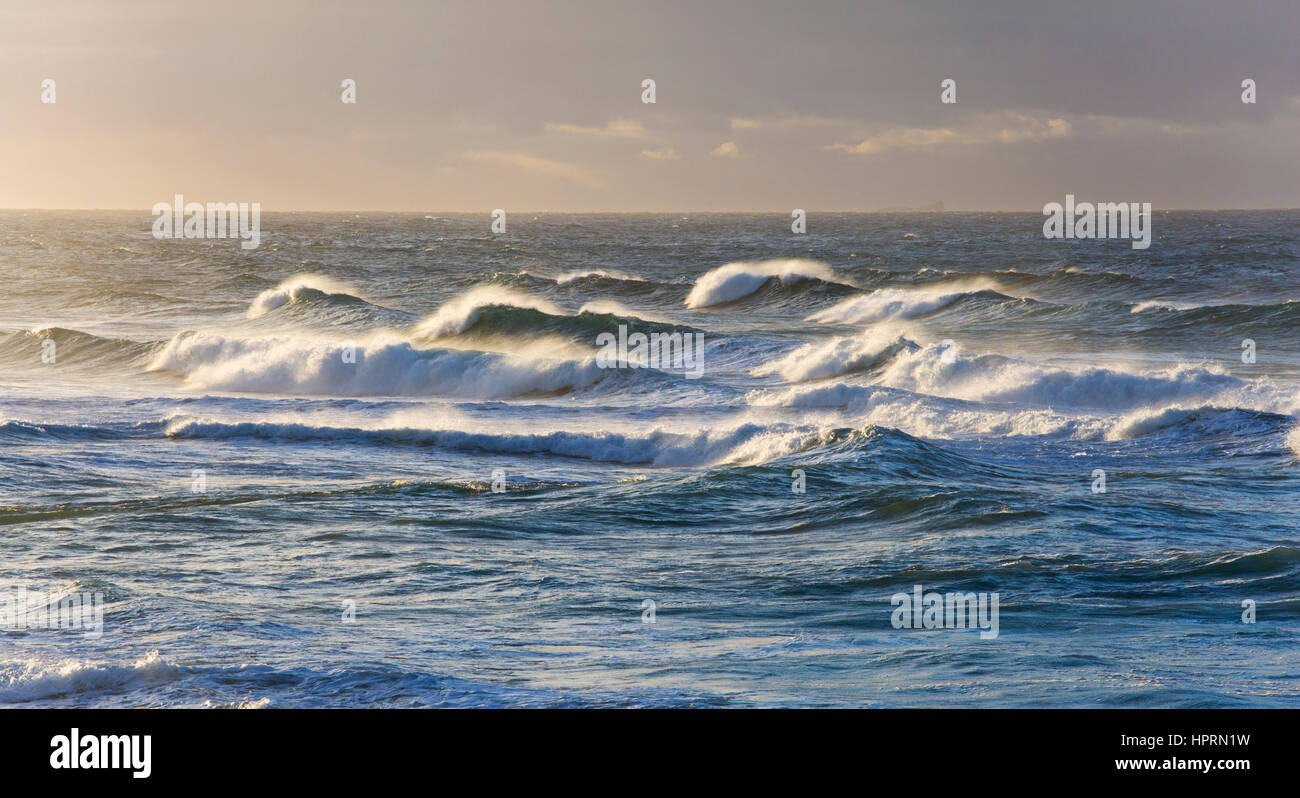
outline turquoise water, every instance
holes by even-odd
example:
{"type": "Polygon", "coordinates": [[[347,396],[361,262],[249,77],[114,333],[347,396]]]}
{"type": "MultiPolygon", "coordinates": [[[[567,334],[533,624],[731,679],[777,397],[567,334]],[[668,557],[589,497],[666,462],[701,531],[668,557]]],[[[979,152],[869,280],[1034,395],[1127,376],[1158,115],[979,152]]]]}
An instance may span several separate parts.
{"type": "Polygon", "coordinates": [[[1156,212],[1150,250],[1119,241],[1044,240],[1038,214],[816,215],[799,237],[779,215],[520,215],[495,236],[485,215],[264,214],[261,247],[244,252],[234,240],[154,240],[147,213],[0,211],[0,590],[103,594],[103,637],[68,629],[0,629],[0,704],[30,706],[1294,706],[1300,703],[1300,472],[1296,418],[1300,374],[1300,212],[1156,212]],[[998,631],[894,628],[892,597],[914,589],[999,595],[998,631]],[[598,335],[627,332],[703,334],[702,368],[601,368],[598,335]],[[1243,623],[1243,600],[1254,601],[1256,623],[1243,623]]]}

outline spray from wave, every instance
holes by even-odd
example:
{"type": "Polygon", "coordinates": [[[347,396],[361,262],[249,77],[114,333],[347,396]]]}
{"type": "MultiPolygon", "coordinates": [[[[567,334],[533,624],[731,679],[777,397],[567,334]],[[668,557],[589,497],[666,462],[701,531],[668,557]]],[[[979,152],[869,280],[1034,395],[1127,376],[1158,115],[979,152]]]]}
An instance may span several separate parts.
{"type": "Polygon", "coordinates": [[[1241,379],[1207,367],[1181,364],[1146,374],[1136,374],[1111,368],[1072,370],[1050,367],[1024,360],[996,355],[963,356],[942,344],[933,344],[914,351],[903,351],[881,372],[881,384],[926,394],[989,402],[1011,402],[1035,406],[1060,406],[1086,408],[1129,409],[1158,402],[1192,398],[1207,399],[1233,389],[1244,389],[1248,384],[1241,379]]]}
{"type": "Polygon", "coordinates": [[[486,399],[563,393],[592,386],[613,373],[599,368],[593,360],[546,360],[489,352],[419,348],[410,341],[391,333],[377,333],[353,342],[307,335],[235,336],[209,332],[185,332],[172,339],[154,359],[148,369],[180,374],[192,388],[241,392],[341,396],[416,396],[439,395],[486,399]]]}
{"type": "Polygon", "coordinates": [[[985,290],[981,288],[956,291],[936,288],[906,289],[891,288],[877,290],[867,295],[848,298],[833,306],[808,316],[807,321],[831,324],[867,324],[892,319],[912,319],[944,308],[959,300],[985,290]]]}
{"type": "Polygon", "coordinates": [[[917,344],[899,335],[892,335],[885,331],[871,331],[855,337],[839,337],[823,343],[811,343],[798,347],[779,359],[756,367],[752,373],[756,376],[777,374],[790,383],[840,375],[871,368],[887,361],[901,351],[916,350],[917,344]]]}

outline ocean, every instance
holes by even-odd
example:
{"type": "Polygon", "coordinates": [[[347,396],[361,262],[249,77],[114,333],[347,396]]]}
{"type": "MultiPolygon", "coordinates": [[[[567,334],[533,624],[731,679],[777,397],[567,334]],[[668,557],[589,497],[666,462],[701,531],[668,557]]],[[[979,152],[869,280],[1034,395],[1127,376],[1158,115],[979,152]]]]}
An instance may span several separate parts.
{"type": "Polygon", "coordinates": [[[1122,240],[1045,239],[1039,213],[810,214],[805,235],[780,214],[509,214],[505,233],[493,234],[487,214],[264,214],[256,250],[229,239],[154,239],[146,211],[0,211],[0,706],[182,707],[1300,707],[1300,432],[1300,211],[1156,211],[1149,250],[1122,240]],[[17,596],[102,600],[102,631],[32,621],[17,596]],[[925,615],[907,602],[930,594],[980,597],[983,615],[925,615]],[[644,340],[678,349],[651,364],[644,340]]]}

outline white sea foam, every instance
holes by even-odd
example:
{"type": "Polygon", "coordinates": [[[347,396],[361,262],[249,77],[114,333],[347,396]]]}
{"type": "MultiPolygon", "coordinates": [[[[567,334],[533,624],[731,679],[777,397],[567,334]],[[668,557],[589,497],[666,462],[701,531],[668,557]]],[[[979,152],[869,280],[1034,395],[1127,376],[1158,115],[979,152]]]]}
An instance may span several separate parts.
{"type": "Polygon", "coordinates": [[[777,279],[786,285],[805,280],[814,280],[847,285],[831,268],[822,262],[803,259],[780,259],[757,262],[735,262],[713,269],[700,277],[686,298],[685,305],[689,308],[701,308],[733,301],[749,295],[760,289],[768,280],[777,279]]]}
{"type": "Polygon", "coordinates": [[[113,691],[160,684],[181,677],[179,669],[165,661],[156,650],[129,665],[79,660],[68,660],[52,663],[24,662],[0,665],[0,702],[12,704],[52,699],[68,695],[113,691]]]}

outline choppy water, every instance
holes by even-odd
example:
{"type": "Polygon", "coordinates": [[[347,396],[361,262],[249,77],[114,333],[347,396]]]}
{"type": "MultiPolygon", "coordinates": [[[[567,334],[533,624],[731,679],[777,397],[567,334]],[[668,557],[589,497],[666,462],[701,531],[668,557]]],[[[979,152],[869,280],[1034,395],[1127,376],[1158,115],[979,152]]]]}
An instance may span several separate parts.
{"type": "Polygon", "coordinates": [[[0,587],[105,594],[104,637],[67,630],[0,630],[0,704],[125,706],[839,706],[1294,706],[1300,704],[1299,436],[1295,432],[1300,366],[1300,212],[1157,212],[1149,251],[1114,242],[1044,240],[1037,214],[813,215],[807,236],[791,236],[786,218],[754,215],[511,216],[507,235],[491,235],[486,216],[264,214],[261,248],[242,252],[237,241],[153,240],[147,213],[2,212],[0,228],[0,587]],[[919,584],[932,591],[998,592],[1001,632],[893,629],[891,596],[919,584]],[[635,332],[703,332],[706,354],[699,380],[674,369],[599,368],[596,337],[623,324],[635,332]],[[1257,623],[1242,623],[1244,599],[1256,601],[1257,623]],[[1256,363],[1242,362],[1242,340],[1255,341],[1256,363]],[[1093,493],[1095,469],[1106,471],[1106,493],[1093,493]],[[645,599],[657,602],[653,625],[642,620],[645,599]],[[791,490],[801,468],[807,492],[791,490]]]}

